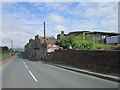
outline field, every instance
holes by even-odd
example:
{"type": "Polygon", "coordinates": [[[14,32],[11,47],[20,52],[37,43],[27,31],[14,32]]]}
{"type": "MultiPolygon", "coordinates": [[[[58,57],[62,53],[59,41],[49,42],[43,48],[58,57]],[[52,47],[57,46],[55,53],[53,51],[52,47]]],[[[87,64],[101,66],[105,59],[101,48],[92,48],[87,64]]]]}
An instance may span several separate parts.
{"type": "MultiPolygon", "coordinates": [[[[11,52],[10,51],[6,52],[0,53],[0,60],[3,60],[11,56],[11,52]]],[[[15,50],[13,53],[13,56],[16,52],[15,50]]]]}
{"type": "Polygon", "coordinates": [[[11,53],[9,52],[3,52],[5,53],[0,53],[0,60],[4,60],[6,58],[11,56],[11,53]]]}

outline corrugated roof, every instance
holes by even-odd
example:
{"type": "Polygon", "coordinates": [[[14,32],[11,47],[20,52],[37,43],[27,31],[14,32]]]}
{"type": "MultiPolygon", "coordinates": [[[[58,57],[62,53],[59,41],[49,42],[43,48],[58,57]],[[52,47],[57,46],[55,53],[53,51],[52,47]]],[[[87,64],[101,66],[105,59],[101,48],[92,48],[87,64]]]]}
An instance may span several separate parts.
{"type": "Polygon", "coordinates": [[[83,33],[83,32],[91,34],[100,34],[104,35],[113,36],[120,35],[120,33],[107,32],[103,32],[95,31],[74,31],[76,32],[71,32],[66,35],[68,35],[78,33],[83,33]]]}

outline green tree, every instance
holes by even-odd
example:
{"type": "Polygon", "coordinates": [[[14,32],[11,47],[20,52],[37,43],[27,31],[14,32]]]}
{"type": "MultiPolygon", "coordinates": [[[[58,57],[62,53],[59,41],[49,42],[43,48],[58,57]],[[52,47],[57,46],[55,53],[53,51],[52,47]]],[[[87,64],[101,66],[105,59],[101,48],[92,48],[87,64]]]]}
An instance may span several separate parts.
{"type": "Polygon", "coordinates": [[[91,50],[95,49],[93,45],[94,45],[94,43],[90,41],[84,40],[77,40],[73,42],[73,45],[75,49],[86,50],[91,50]]]}
{"type": "Polygon", "coordinates": [[[94,36],[91,34],[86,34],[85,36],[85,40],[92,41],[93,43],[94,39],[93,41],[94,36]]]}
{"type": "Polygon", "coordinates": [[[3,46],[2,48],[2,52],[6,52],[10,49],[6,46],[3,46]]]}
{"type": "Polygon", "coordinates": [[[67,36],[59,40],[58,41],[58,45],[64,48],[65,49],[69,49],[70,45],[72,48],[72,42],[73,44],[74,38],[76,36],[72,35],[68,35],[70,36],[67,36]]]}
{"type": "Polygon", "coordinates": [[[85,34],[87,35],[81,35],[77,36],[71,35],[65,37],[59,40],[58,41],[58,45],[64,48],[65,49],[69,49],[70,46],[74,49],[89,50],[91,50],[95,49],[93,41],[93,36],[89,34],[85,34]]]}

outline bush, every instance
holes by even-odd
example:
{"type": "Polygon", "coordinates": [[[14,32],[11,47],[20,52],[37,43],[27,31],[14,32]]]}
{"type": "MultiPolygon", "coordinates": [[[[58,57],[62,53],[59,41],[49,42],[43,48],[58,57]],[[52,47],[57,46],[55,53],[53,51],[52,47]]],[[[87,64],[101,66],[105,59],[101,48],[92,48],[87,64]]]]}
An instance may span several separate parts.
{"type": "Polygon", "coordinates": [[[10,50],[9,49],[7,46],[2,46],[1,48],[0,46],[0,50],[2,50],[2,52],[6,52],[10,50]]]}
{"type": "Polygon", "coordinates": [[[81,40],[76,40],[78,41],[74,41],[73,44],[74,48],[73,46],[74,49],[87,50],[94,50],[97,49],[93,46],[94,44],[94,43],[90,41],[83,40],[79,41],[81,40]]]}
{"type": "Polygon", "coordinates": [[[70,36],[67,36],[59,40],[58,41],[58,45],[64,48],[65,49],[69,49],[71,47],[74,49],[87,50],[92,50],[96,49],[94,46],[94,44],[92,40],[92,36],[90,35],[83,36],[83,35],[76,36],[72,35],[68,35],[70,36]]]}
{"type": "Polygon", "coordinates": [[[70,45],[71,47],[74,40],[75,35],[74,37],[74,35],[70,35],[68,36],[67,36],[57,41],[58,45],[64,48],[65,49],[69,49],[70,45]]]}

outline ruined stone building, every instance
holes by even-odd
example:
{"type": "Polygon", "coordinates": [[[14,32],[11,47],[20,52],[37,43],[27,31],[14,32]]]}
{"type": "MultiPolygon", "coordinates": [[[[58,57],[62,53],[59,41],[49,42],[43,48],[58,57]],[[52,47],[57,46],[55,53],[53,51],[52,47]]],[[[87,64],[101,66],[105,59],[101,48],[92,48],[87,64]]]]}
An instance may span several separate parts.
{"type": "Polygon", "coordinates": [[[44,42],[44,38],[38,35],[37,36],[36,34],[35,39],[31,39],[30,38],[29,43],[28,42],[25,46],[25,52],[29,57],[38,58],[44,58],[44,56],[48,53],[52,52],[57,49],[59,49],[59,48],[56,44],[55,46],[56,40],[53,36],[46,37],[46,45],[44,42]]]}
{"type": "Polygon", "coordinates": [[[46,37],[47,41],[47,51],[48,53],[53,52],[57,49],[59,49],[59,46],[56,45],[56,40],[53,36],[51,37],[46,37]]]}

